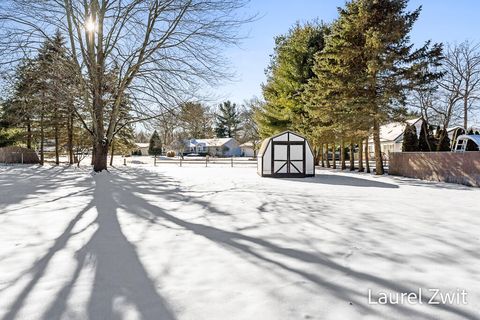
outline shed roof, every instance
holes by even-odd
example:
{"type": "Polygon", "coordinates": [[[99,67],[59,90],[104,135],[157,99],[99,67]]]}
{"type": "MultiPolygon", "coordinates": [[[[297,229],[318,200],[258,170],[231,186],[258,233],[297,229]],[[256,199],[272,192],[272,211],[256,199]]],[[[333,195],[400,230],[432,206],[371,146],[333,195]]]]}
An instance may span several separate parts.
{"type": "Polygon", "coordinates": [[[306,138],[297,133],[293,132],[289,130],[287,130],[272,136],[263,140],[260,148],[258,152],[258,156],[262,156],[268,146],[270,140],[272,140],[277,137],[281,136],[287,133],[289,133],[298,137],[302,138],[306,140],[306,138]]]}
{"type": "Polygon", "coordinates": [[[263,140],[260,148],[258,152],[258,156],[262,156],[264,153],[268,145],[270,140],[271,140],[271,138],[267,138],[263,140]]]}

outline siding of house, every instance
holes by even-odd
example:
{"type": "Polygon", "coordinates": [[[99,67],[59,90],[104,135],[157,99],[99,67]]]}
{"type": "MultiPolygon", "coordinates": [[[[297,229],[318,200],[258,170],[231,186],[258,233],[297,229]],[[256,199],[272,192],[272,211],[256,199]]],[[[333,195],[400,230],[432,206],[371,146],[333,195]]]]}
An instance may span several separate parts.
{"type": "Polygon", "coordinates": [[[241,155],[245,157],[254,157],[254,151],[252,147],[247,146],[243,146],[242,148],[241,146],[241,155]]]}

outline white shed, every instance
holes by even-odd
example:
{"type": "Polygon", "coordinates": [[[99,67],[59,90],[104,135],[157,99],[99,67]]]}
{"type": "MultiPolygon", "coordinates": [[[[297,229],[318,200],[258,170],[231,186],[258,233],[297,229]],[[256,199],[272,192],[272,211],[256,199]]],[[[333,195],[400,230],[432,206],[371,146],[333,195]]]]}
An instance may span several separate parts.
{"type": "Polygon", "coordinates": [[[315,175],[315,171],[314,156],[311,148],[307,140],[299,134],[290,131],[286,131],[264,140],[258,154],[257,167],[257,173],[263,177],[307,177],[315,175]]]}

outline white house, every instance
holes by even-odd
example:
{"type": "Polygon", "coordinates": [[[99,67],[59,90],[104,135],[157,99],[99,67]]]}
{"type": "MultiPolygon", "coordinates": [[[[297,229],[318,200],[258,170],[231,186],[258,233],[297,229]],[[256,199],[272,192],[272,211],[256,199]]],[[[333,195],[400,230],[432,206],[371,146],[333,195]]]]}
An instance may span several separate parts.
{"type": "MultiPolygon", "coordinates": [[[[422,122],[420,117],[415,119],[408,120],[405,122],[394,122],[380,126],[380,137],[381,149],[383,153],[388,154],[388,152],[402,152],[403,136],[406,125],[414,125],[417,132],[417,136],[419,136],[421,130],[422,122]]],[[[374,149],[373,138],[372,135],[369,139],[369,151],[370,155],[374,155],[374,149]]]]}
{"type": "Polygon", "coordinates": [[[135,152],[140,153],[140,155],[145,156],[146,156],[150,153],[148,153],[149,147],[149,143],[138,143],[136,142],[135,144],[136,148],[135,152]]]}
{"type": "Polygon", "coordinates": [[[184,154],[195,154],[217,156],[224,156],[228,157],[241,155],[241,150],[237,141],[233,138],[213,138],[211,139],[194,139],[186,140],[185,143],[184,154]]]}
{"type": "Polygon", "coordinates": [[[240,145],[241,155],[241,156],[246,157],[255,157],[256,155],[254,147],[254,144],[251,142],[247,142],[240,145]]]}

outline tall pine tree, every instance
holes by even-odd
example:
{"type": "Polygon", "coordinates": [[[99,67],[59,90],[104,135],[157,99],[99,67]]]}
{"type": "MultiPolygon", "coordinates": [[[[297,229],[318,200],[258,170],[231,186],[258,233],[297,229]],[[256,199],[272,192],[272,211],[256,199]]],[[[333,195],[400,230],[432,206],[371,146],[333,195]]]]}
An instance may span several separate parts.
{"type": "Polygon", "coordinates": [[[316,103],[321,110],[321,116],[332,124],[332,129],[343,134],[347,126],[360,120],[362,128],[365,124],[360,115],[366,116],[372,129],[376,164],[376,174],[384,174],[380,140],[380,125],[396,119],[405,112],[405,97],[408,90],[437,79],[438,74],[428,72],[428,66],[438,64],[441,54],[441,45],[434,45],[431,49],[428,43],[415,51],[410,43],[409,34],[420,13],[420,8],[411,12],[406,12],[408,0],[354,0],[347,3],[344,9],[339,9],[339,18],[334,24],[331,35],[327,38],[325,53],[318,55],[315,71],[320,80],[311,92],[310,104],[314,110],[316,103]],[[315,94],[319,95],[321,99],[316,99],[315,94]]]}
{"type": "Polygon", "coordinates": [[[162,151],[162,145],[160,137],[157,131],[155,130],[152,135],[149,142],[149,149],[148,151],[149,155],[161,155],[162,151]]]}
{"type": "Polygon", "coordinates": [[[275,38],[276,47],[267,71],[267,82],[262,86],[265,103],[258,116],[259,130],[263,138],[287,129],[291,129],[309,135],[313,133],[313,127],[303,100],[302,95],[309,80],[314,76],[313,67],[315,55],[323,49],[325,36],[328,32],[328,27],[321,23],[314,22],[302,25],[298,23],[286,34],[275,38]]]}
{"type": "Polygon", "coordinates": [[[216,136],[220,138],[228,137],[229,138],[236,138],[237,133],[240,128],[241,119],[239,111],[236,104],[229,101],[226,101],[219,105],[218,111],[216,115],[216,129],[215,127],[216,136]]]}

